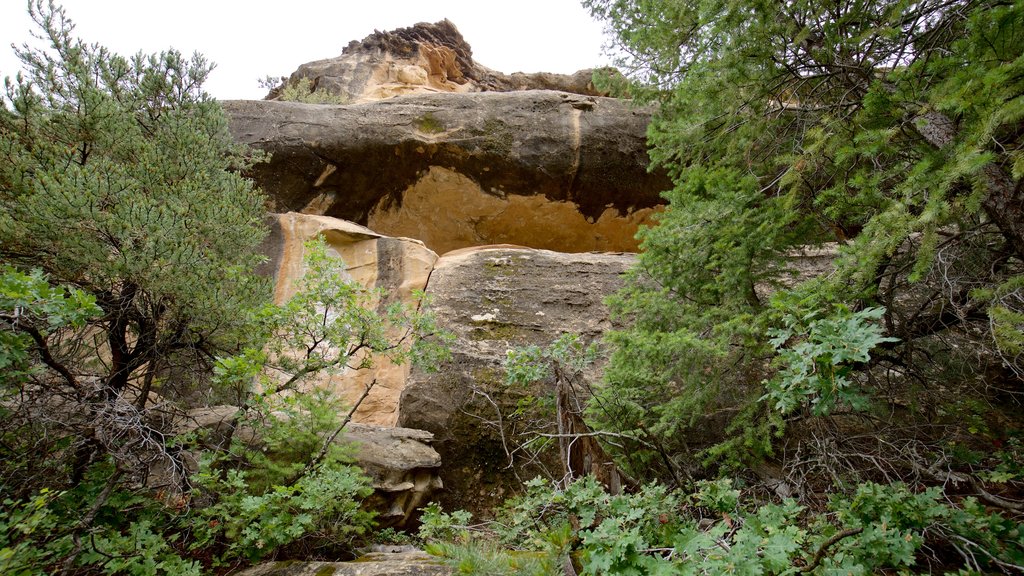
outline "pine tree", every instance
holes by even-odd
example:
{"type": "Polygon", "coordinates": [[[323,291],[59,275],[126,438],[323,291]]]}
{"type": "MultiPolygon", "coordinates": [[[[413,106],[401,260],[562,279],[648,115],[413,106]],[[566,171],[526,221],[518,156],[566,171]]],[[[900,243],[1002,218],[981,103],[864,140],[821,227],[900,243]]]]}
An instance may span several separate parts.
{"type": "Polygon", "coordinates": [[[125,58],[76,39],[63,10],[39,1],[29,8],[48,46],[40,50],[26,46],[16,51],[25,71],[6,81],[6,97],[0,103],[0,262],[22,271],[37,270],[48,283],[88,296],[99,310],[83,327],[49,322],[42,316],[12,312],[4,318],[3,331],[31,335],[31,354],[40,367],[14,379],[4,375],[5,393],[16,392],[49,411],[46,423],[74,443],[69,473],[72,486],[82,480],[91,464],[112,455],[124,471],[141,473],[154,450],[175,459],[159,429],[142,415],[158,385],[165,391],[188,385],[189,376],[211,365],[215,355],[234,351],[249,340],[245,328],[252,312],[267,296],[266,284],[252,273],[262,258],[254,250],[265,235],[263,195],[239,174],[254,158],[232,141],[221,106],[201,88],[212,67],[198,55],[188,58],[175,51],[125,58]]]}

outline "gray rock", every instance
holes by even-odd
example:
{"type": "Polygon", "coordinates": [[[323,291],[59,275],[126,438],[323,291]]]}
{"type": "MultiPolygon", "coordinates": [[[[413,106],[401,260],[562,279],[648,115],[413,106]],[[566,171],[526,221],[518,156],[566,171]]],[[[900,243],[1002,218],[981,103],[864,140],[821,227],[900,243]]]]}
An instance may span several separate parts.
{"type": "Polygon", "coordinates": [[[240,572],[238,576],[449,576],[454,571],[439,560],[420,551],[394,553],[388,552],[373,552],[353,562],[314,562],[294,561],[268,562],[240,572]]]}
{"type": "Polygon", "coordinates": [[[351,423],[346,427],[344,438],[357,445],[357,462],[371,478],[375,492],[367,503],[370,508],[379,511],[378,522],[383,525],[404,526],[413,515],[416,510],[428,502],[430,497],[443,486],[438,469],[441,465],[441,456],[430,445],[434,436],[430,432],[406,428],[393,428],[351,423]]]}
{"type": "MultiPolygon", "coordinates": [[[[537,470],[517,460],[513,467],[497,427],[486,423],[496,421],[496,407],[507,417],[524,394],[505,388],[503,362],[510,347],[534,344],[545,346],[565,332],[581,333],[586,340],[593,340],[612,327],[603,299],[621,285],[621,276],[636,258],[630,254],[565,254],[514,247],[485,247],[452,252],[438,259],[427,289],[442,326],[456,334],[452,360],[435,373],[413,370],[400,402],[399,424],[435,433],[433,445],[444,461],[440,473],[446,489],[436,497],[446,511],[463,507],[479,517],[521,487],[521,482],[533,476],[537,470]]],[[[541,388],[536,394],[552,392],[541,388]]]]}

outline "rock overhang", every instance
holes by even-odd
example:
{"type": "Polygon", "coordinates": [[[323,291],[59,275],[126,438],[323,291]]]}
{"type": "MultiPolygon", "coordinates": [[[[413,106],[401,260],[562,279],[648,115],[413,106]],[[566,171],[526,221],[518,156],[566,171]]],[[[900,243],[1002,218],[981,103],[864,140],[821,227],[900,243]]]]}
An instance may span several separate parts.
{"type": "Polygon", "coordinates": [[[419,237],[438,252],[467,246],[507,242],[563,251],[636,251],[635,231],[664,203],[660,193],[671,186],[664,172],[649,172],[645,130],[652,113],[621,100],[548,91],[415,95],[356,105],[320,105],[263,101],[225,101],[232,133],[238,141],[271,153],[270,162],[254,166],[250,174],[268,195],[271,211],[298,211],[333,216],[373,227],[378,233],[419,237]],[[447,237],[444,228],[424,230],[435,215],[448,219],[477,229],[467,238],[447,237]],[[561,238],[522,224],[528,218],[548,224],[561,238]],[[446,195],[435,193],[440,180],[446,195]],[[564,232],[573,231],[571,242],[564,232]]]}

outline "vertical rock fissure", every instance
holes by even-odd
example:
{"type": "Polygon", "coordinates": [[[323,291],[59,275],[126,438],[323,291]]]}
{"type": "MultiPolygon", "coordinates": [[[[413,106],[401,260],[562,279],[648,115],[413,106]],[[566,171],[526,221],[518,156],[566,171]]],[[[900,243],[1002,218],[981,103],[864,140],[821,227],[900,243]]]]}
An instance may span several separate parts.
{"type": "Polygon", "coordinates": [[[570,170],[569,186],[567,192],[567,197],[571,200],[575,200],[575,194],[577,187],[577,178],[580,166],[581,160],[582,134],[581,136],[581,118],[582,110],[575,108],[571,108],[571,122],[570,124],[572,132],[571,137],[573,156],[573,161],[570,170]]]}
{"type": "Polygon", "coordinates": [[[377,271],[374,289],[382,289],[383,296],[378,304],[378,312],[383,313],[386,307],[392,303],[401,299],[401,294],[393,288],[401,285],[405,276],[405,265],[402,252],[401,239],[381,236],[376,242],[377,260],[377,271]]]}

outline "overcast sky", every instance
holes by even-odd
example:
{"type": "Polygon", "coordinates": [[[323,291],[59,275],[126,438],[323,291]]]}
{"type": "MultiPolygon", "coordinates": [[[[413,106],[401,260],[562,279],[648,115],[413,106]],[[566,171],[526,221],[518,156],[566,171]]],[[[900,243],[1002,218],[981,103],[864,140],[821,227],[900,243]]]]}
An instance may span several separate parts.
{"type": "MultiPolygon", "coordinates": [[[[502,2],[439,0],[297,0],[262,2],[248,0],[64,0],[62,4],[76,25],[76,35],[91,43],[96,41],[125,56],[141,50],[150,53],[173,47],[187,54],[198,51],[218,65],[205,88],[217,98],[261,98],[266,92],[257,86],[259,78],[288,75],[302,63],[338,55],[350,40],[362,39],[375,29],[386,30],[449,18],[472,46],[474,59],[482,65],[505,73],[542,71],[568,73],[605,64],[608,59],[602,55],[602,26],[591,19],[578,0],[515,0],[502,2]]],[[[0,77],[13,75],[20,67],[9,46],[31,41],[32,23],[27,13],[25,0],[0,0],[0,77]]]]}

